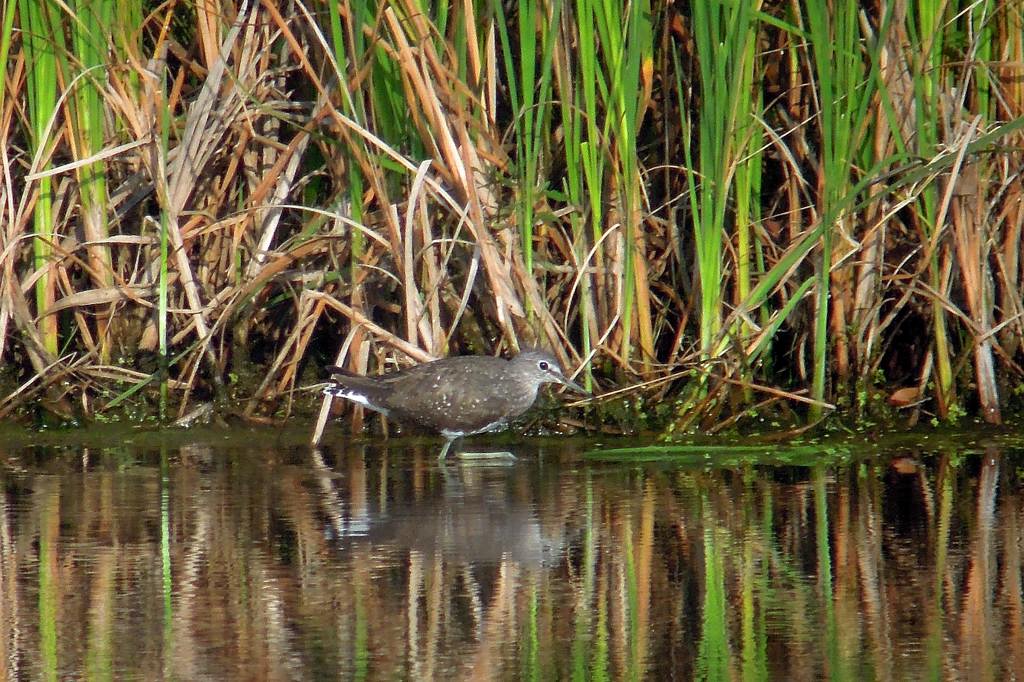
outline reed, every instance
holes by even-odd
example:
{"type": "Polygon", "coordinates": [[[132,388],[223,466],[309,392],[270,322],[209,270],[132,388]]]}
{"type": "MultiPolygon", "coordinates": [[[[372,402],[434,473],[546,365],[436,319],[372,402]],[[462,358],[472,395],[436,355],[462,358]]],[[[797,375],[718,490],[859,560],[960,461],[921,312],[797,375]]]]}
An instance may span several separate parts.
{"type": "MultiPolygon", "coordinates": [[[[684,131],[696,131],[699,156],[694,152],[692,135],[684,135],[683,142],[688,165],[694,170],[688,175],[697,270],[700,278],[700,342],[702,352],[708,357],[719,355],[724,349],[721,335],[724,300],[721,284],[723,280],[723,259],[728,228],[727,222],[730,200],[750,207],[751,196],[733,185],[736,170],[749,148],[753,95],[752,88],[753,48],[757,33],[754,17],[757,7],[748,3],[738,3],[732,6],[700,3],[693,6],[693,26],[701,88],[695,123],[684,120],[684,131]],[[721,83],[733,83],[735,87],[722,88],[721,83]]],[[[738,223],[748,215],[736,215],[737,254],[736,285],[743,298],[749,293],[749,262],[750,252],[747,225],[738,223]]],[[[680,111],[687,111],[681,102],[680,111]]]]}
{"type": "Polygon", "coordinates": [[[519,3],[515,16],[518,42],[518,53],[513,55],[512,38],[507,20],[500,4],[495,5],[496,25],[502,47],[512,118],[512,136],[516,144],[515,184],[519,198],[515,201],[518,232],[521,236],[524,265],[527,272],[534,272],[534,233],[535,209],[544,190],[548,175],[543,168],[549,164],[550,147],[543,142],[551,137],[551,121],[549,113],[554,66],[553,57],[558,16],[551,16],[549,8],[535,0],[519,3]]]}
{"type": "MultiPolygon", "coordinates": [[[[594,296],[595,284],[599,284],[600,278],[587,274],[591,270],[601,271],[603,249],[591,244],[601,244],[602,195],[599,178],[603,176],[604,156],[599,153],[596,101],[596,45],[592,38],[592,22],[580,22],[581,38],[577,46],[565,30],[557,30],[558,39],[553,57],[564,143],[565,172],[560,189],[565,195],[567,205],[573,209],[568,216],[572,241],[572,260],[579,273],[572,286],[578,293],[577,302],[564,312],[564,328],[570,330],[569,318],[574,312],[578,319],[577,332],[581,355],[589,357],[596,339],[600,339],[599,318],[594,296]]],[[[584,370],[583,383],[590,391],[593,386],[593,374],[589,365],[584,370]]],[[[574,14],[567,8],[561,18],[563,23],[572,21],[574,14]]]]}
{"type": "MultiPolygon", "coordinates": [[[[157,329],[160,384],[158,410],[159,419],[163,422],[167,419],[168,411],[170,356],[170,349],[168,333],[169,309],[170,240],[168,211],[164,207],[160,212],[158,227],[159,238],[157,300],[157,329]]],[[[156,164],[158,171],[164,170],[170,147],[170,118],[167,106],[167,92],[162,86],[158,92],[158,101],[161,105],[159,119],[159,137],[157,141],[156,164]]],[[[164,182],[158,182],[158,192],[166,197],[167,192],[164,182]]],[[[164,174],[160,172],[158,177],[165,178],[164,174]]],[[[162,203],[166,208],[166,200],[162,203]]]]}
{"type": "MultiPolygon", "coordinates": [[[[45,171],[50,165],[53,127],[57,116],[58,75],[58,55],[63,46],[59,41],[63,35],[62,26],[56,6],[43,0],[29,0],[19,6],[26,71],[26,81],[29,127],[33,172],[44,172],[39,178],[34,196],[34,207],[32,211],[33,235],[32,241],[36,307],[43,350],[52,358],[56,356],[58,347],[57,317],[49,313],[55,301],[55,279],[52,268],[54,212],[53,207],[53,180],[45,171]]],[[[38,371],[40,364],[38,360],[35,365],[38,371]]]]}
{"type": "MultiPolygon", "coordinates": [[[[811,397],[819,401],[825,400],[830,346],[834,349],[835,369],[838,378],[845,381],[849,375],[849,369],[846,309],[851,276],[849,264],[842,262],[852,250],[843,242],[844,236],[855,232],[855,216],[840,209],[840,203],[853,189],[855,181],[853,176],[869,118],[869,105],[873,98],[874,79],[868,78],[868,61],[861,54],[860,7],[854,2],[838,3],[833,13],[814,3],[806,7],[807,26],[813,54],[812,64],[819,104],[818,121],[821,149],[817,209],[818,215],[824,226],[816,266],[817,287],[815,311],[811,397]]],[[[819,405],[811,405],[810,418],[818,418],[823,414],[819,405]]]]}
{"type": "MultiPolygon", "coordinates": [[[[945,274],[951,266],[951,255],[946,242],[941,239],[943,232],[942,217],[939,212],[939,187],[937,183],[931,183],[921,191],[919,211],[914,212],[922,242],[928,245],[927,275],[929,287],[936,295],[930,300],[936,374],[935,393],[937,414],[943,419],[957,412],[952,353],[946,310],[942,302],[949,296],[949,277],[945,274]]],[[[944,84],[948,76],[944,67],[943,47],[947,32],[943,2],[924,2],[919,4],[917,12],[908,15],[908,29],[921,47],[919,57],[909,60],[914,68],[914,104],[917,153],[924,158],[932,158],[940,142],[939,131],[941,119],[935,114],[942,110],[942,100],[946,92],[944,84]]]]}
{"type": "Polygon", "coordinates": [[[261,421],[313,406],[318,365],[344,363],[356,371],[459,352],[492,352],[534,344],[550,346],[596,390],[631,383],[679,430],[726,427],[789,400],[812,420],[839,406],[867,417],[889,398],[906,397],[907,418],[952,419],[974,406],[992,422],[1003,418],[1009,378],[1021,374],[1020,191],[1015,173],[1024,115],[1019,15],[1001,3],[837,4],[829,15],[816,6],[754,2],[675,5],[536,0],[516,6],[470,2],[424,7],[412,0],[324,1],[290,12],[274,2],[158,7],[145,16],[137,3],[115,13],[107,0],[64,6],[29,1],[3,10],[0,40],[7,75],[0,86],[0,141],[3,145],[0,354],[7,369],[0,414],[34,413],[40,402],[67,420],[155,412],[170,420],[207,405],[261,421]]]}
{"type": "MultiPolygon", "coordinates": [[[[685,116],[689,108],[684,98],[680,101],[685,159],[691,171],[687,174],[697,272],[699,276],[699,339],[702,358],[707,362],[719,358],[727,351],[731,336],[738,348],[754,329],[749,318],[738,317],[729,332],[723,332],[723,317],[729,294],[723,283],[731,279],[735,305],[746,305],[750,295],[752,250],[750,222],[753,216],[753,206],[759,203],[758,182],[759,136],[754,134],[757,127],[755,105],[758,100],[753,87],[755,45],[758,32],[757,14],[760,3],[694,4],[692,19],[700,88],[699,97],[692,116],[685,116]],[[724,261],[728,252],[735,267],[727,268],[724,261]],[[735,87],[719,87],[725,81],[735,87]],[[734,240],[735,250],[728,247],[734,240]]],[[[684,90],[680,82],[676,85],[681,98],[684,90]]],[[[706,374],[700,384],[706,388],[706,374]]]]}
{"type": "MultiPolygon", "coordinates": [[[[108,41],[117,4],[108,0],[92,0],[77,4],[75,13],[68,17],[72,35],[73,59],[68,60],[69,72],[77,84],[73,92],[68,129],[72,154],[80,164],[77,171],[80,219],[84,236],[88,244],[86,261],[95,288],[102,291],[111,289],[114,284],[110,249],[108,245],[110,213],[108,209],[105,163],[95,158],[104,148],[106,104],[103,100],[107,62],[108,41]]],[[[115,308],[112,304],[105,310],[96,314],[94,332],[95,350],[101,363],[108,364],[111,356],[111,338],[107,328],[115,308]]],[[[83,329],[83,336],[89,333],[83,329]]]]}
{"type": "MultiPolygon", "coordinates": [[[[0,149],[4,150],[4,162],[0,168],[0,187],[11,187],[13,180],[10,165],[6,160],[6,155],[10,142],[12,113],[15,101],[8,96],[8,78],[0,78],[0,149]]],[[[9,5],[4,5],[0,12],[0,63],[7,64],[10,54],[14,29],[15,17],[18,12],[9,5]]],[[[5,189],[0,191],[0,220],[6,227],[0,231],[0,239],[6,248],[15,233],[13,226],[15,212],[5,189]]],[[[8,302],[12,297],[7,294],[6,288],[0,288],[0,298],[5,304],[0,306],[0,358],[7,357],[8,337],[12,314],[8,302]]],[[[13,279],[13,264],[10,258],[4,258],[0,268],[3,273],[0,283],[0,287],[8,287],[13,279]]]]}

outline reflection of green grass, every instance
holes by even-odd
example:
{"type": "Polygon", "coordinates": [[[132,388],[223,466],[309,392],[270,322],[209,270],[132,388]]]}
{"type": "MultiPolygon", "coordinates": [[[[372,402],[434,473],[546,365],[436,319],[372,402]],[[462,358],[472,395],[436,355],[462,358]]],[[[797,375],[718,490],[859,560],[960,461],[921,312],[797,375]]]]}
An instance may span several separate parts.
{"type": "Polygon", "coordinates": [[[38,576],[39,589],[38,600],[38,624],[40,641],[39,645],[43,680],[58,680],[58,629],[57,618],[59,595],[55,541],[55,530],[58,524],[52,522],[54,515],[59,515],[59,508],[55,507],[59,499],[57,494],[51,493],[46,496],[47,503],[42,512],[41,531],[38,538],[39,547],[38,576]]]}
{"type": "Polygon", "coordinates": [[[686,445],[673,444],[628,447],[589,451],[584,454],[588,459],[599,461],[622,462],[670,462],[682,465],[698,465],[733,466],[741,464],[781,464],[803,466],[811,466],[825,462],[848,461],[852,456],[855,449],[846,445],[801,444],[727,445],[686,445]]]}

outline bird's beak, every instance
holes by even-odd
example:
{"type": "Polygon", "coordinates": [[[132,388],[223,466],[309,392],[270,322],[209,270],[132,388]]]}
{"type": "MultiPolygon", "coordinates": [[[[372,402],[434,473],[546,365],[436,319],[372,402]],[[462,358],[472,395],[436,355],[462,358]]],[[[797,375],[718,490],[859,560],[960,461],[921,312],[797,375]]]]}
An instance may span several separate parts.
{"type": "Polygon", "coordinates": [[[592,394],[576,383],[566,377],[558,377],[558,381],[564,386],[580,394],[588,397],[592,397],[592,394]]]}

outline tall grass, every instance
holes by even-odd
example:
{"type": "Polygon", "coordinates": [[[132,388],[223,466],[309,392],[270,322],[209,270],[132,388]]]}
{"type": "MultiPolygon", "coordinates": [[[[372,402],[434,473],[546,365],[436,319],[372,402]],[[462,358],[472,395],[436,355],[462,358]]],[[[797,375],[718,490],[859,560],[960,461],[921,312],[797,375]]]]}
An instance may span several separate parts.
{"type": "Polygon", "coordinates": [[[535,0],[519,3],[515,18],[517,25],[518,53],[514,55],[508,22],[500,3],[495,5],[498,33],[500,37],[508,86],[509,102],[513,115],[513,136],[516,142],[516,181],[521,197],[516,203],[518,230],[521,235],[524,265],[529,272],[534,270],[534,253],[533,246],[535,211],[545,187],[541,183],[546,180],[547,173],[542,175],[542,168],[547,165],[549,146],[544,143],[550,137],[551,123],[549,114],[553,73],[553,46],[557,32],[550,24],[560,18],[535,0]],[[543,22],[540,27],[533,26],[535,21],[543,22]]]}
{"type": "MultiPolygon", "coordinates": [[[[109,219],[105,165],[102,160],[91,160],[103,150],[105,139],[104,119],[107,111],[101,94],[106,84],[107,53],[112,46],[108,44],[116,3],[109,0],[93,0],[76,4],[76,13],[68,17],[73,41],[72,50],[78,61],[74,64],[69,63],[69,69],[78,80],[72,100],[73,117],[68,127],[71,137],[71,151],[82,164],[77,170],[82,231],[90,245],[87,250],[87,261],[94,288],[108,291],[114,284],[110,250],[107,244],[109,219]]],[[[113,306],[96,315],[94,346],[101,364],[109,363],[111,354],[111,338],[107,331],[113,306]]],[[[89,334],[88,327],[83,327],[83,336],[89,334]]]]}
{"type": "MultiPolygon", "coordinates": [[[[930,158],[936,153],[940,140],[940,127],[943,121],[935,114],[943,110],[942,99],[948,95],[948,75],[943,66],[944,59],[943,48],[946,32],[945,2],[922,2],[908,18],[908,28],[912,37],[922,48],[917,57],[910,60],[914,70],[914,102],[916,151],[922,158],[930,158]]],[[[939,209],[939,183],[929,183],[920,194],[920,208],[915,214],[928,255],[927,268],[928,284],[935,295],[930,299],[931,307],[936,375],[936,408],[940,417],[946,418],[956,407],[952,349],[944,300],[948,298],[950,289],[949,269],[951,265],[951,255],[947,245],[941,238],[943,231],[939,209]]]]}
{"type": "Polygon", "coordinates": [[[623,225],[624,246],[622,256],[623,317],[622,354],[630,357],[634,323],[641,359],[645,368],[654,358],[652,319],[648,271],[645,255],[647,250],[642,201],[642,181],[637,142],[646,107],[649,103],[653,40],[650,10],[647,2],[639,0],[623,6],[615,3],[596,3],[594,14],[599,42],[603,49],[604,72],[603,85],[605,128],[612,146],[612,162],[617,172],[609,185],[617,214],[616,218],[623,225]]]}
{"type": "MultiPolygon", "coordinates": [[[[702,352],[709,358],[724,352],[722,329],[723,308],[727,302],[721,287],[728,231],[729,206],[751,206],[750,186],[733,185],[740,165],[745,169],[753,114],[752,59],[757,35],[756,6],[749,3],[724,4],[700,3],[693,5],[693,28],[700,87],[698,108],[692,120],[683,120],[683,145],[690,172],[688,177],[697,270],[700,282],[699,335],[702,352]],[[731,83],[735,87],[722,87],[722,83],[731,83]],[[699,154],[694,150],[695,141],[699,154]]],[[[750,250],[748,225],[739,223],[749,215],[749,210],[737,214],[734,229],[737,236],[736,285],[742,300],[749,294],[750,280],[749,264],[750,250]]],[[[684,102],[680,109],[685,114],[684,102]]]]}
{"type": "MultiPolygon", "coordinates": [[[[573,311],[579,320],[576,328],[581,355],[589,357],[595,341],[601,337],[600,319],[594,296],[594,287],[601,279],[587,275],[588,270],[602,271],[604,249],[599,248],[602,238],[602,195],[600,178],[604,175],[605,156],[600,153],[601,146],[597,123],[596,77],[597,67],[596,45],[593,39],[593,22],[582,21],[577,24],[580,31],[580,40],[577,48],[565,31],[558,31],[559,42],[554,57],[562,127],[565,140],[565,172],[560,189],[565,193],[567,204],[575,209],[569,213],[570,232],[573,245],[572,260],[579,273],[573,285],[578,295],[571,310],[565,312],[566,322],[573,311]]],[[[585,370],[584,383],[589,390],[593,387],[593,375],[588,364],[585,370]]],[[[562,13],[562,22],[574,21],[574,13],[567,10],[562,13]]]]}
{"type": "MultiPolygon", "coordinates": [[[[57,6],[42,0],[28,0],[20,5],[20,19],[23,38],[29,125],[29,138],[33,170],[38,173],[48,169],[53,148],[52,139],[57,111],[58,59],[63,47],[61,23],[57,6]]],[[[54,304],[56,284],[51,262],[54,234],[53,179],[44,173],[37,182],[32,217],[34,239],[32,241],[36,308],[43,348],[51,356],[56,357],[58,344],[57,319],[50,311],[54,304]]]]}
{"type": "MultiPolygon", "coordinates": [[[[694,4],[692,20],[700,89],[696,109],[690,116],[679,73],[677,79],[683,135],[682,143],[686,161],[696,267],[699,277],[699,337],[701,358],[706,362],[722,357],[728,348],[730,333],[738,349],[752,331],[753,323],[748,317],[737,318],[729,334],[723,333],[724,309],[730,298],[721,284],[731,279],[733,303],[746,306],[751,292],[752,239],[751,219],[759,202],[759,136],[754,133],[760,127],[755,118],[754,59],[758,28],[756,14],[761,3],[710,4],[694,4]],[[727,252],[733,265],[731,276],[725,262],[727,252]],[[721,83],[731,83],[734,87],[722,88],[721,83]],[[728,248],[735,234],[734,250],[728,248]]],[[[706,389],[706,373],[697,386],[706,389]]],[[[679,72],[678,56],[674,64],[679,72]]]]}
{"type": "Polygon", "coordinates": [[[508,351],[528,345],[550,346],[595,389],[632,384],[655,400],[678,394],[682,375],[702,377],[696,399],[673,411],[669,428],[721,427],[787,400],[813,420],[833,406],[855,406],[864,417],[891,400],[913,420],[955,418],[971,407],[997,422],[1022,361],[1017,162],[1022,111],[1020,15],[999,2],[873,6],[840,1],[829,14],[815,5],[714,2],[665,5],[537,0],[514,7],[475,2],[424,7],[411,0],[313,2],[293,13],[273,3],[144,9],[95,0],[66,7],[28,1],[3,13],[7,76],[0,91],[4,151],[1,349],[5,368],[0,416],[45,404],[67,419],[161,410],[181,417],[214,401],[250,420],[285,415],[321,378],[318,365],[342,363],[359,372],[450,353],[508,351]]]}
{"type": "MultiPolygon", "coordinates": [[[[840,206],[853,189],[855,164],[867,127],[875,80],[868,78],[869,62],[862,53],[862,38],[859,25],[860,6],[852,2],[842,2],[831,12],[820,4],[810,3],[806,8],[808,32],[813,52],[813,70],[819,109],[818,124],[821,148],[817,213],[824,227],[816,264],[817,284],[814,332],[811,398],[820,401],[825,400],[830,348],[834,349],[835,373],[838,379],[846,379],[849,373],[846,305],[851,276],[850,265],[839,261],[851,252],[848,243],[844,243],[854,231],[855,217],[840,206]]],[[[811,418],[821,417],[820,403],[810,406],[811,418]]]]}

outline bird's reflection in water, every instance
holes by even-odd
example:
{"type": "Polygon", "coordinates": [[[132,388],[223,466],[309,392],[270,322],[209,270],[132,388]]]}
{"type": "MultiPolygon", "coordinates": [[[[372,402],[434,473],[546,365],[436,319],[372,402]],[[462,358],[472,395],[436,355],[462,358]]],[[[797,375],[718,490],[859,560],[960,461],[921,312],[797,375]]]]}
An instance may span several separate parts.
{"type": "MultiPolygon", "coordinates": [[[[510,492],[516,483],[516,461],[508,459],[483,459],[449,463],[440,468],[441,475],[420,495],[393,499],[367,499],[357,506],[330,483],[341,479],[336,475],[324,480],[330,488],[324,499],[329,523],[329,531],[340,550],[368,543],[378,556],[383,552],[416,552],[428,559],[439,558],[450,564],[471,565],[513,562],[522,568],[552,566],[562,559],[564,539],[559,532],[545,532],[532,502],[519,499],[510,492]]],[[[326,467],[321,458],[318,467],[326,467]]]]}
{"type": "MultiPolygon", "coordinates": [[[[365,490],[375,489],[379,494],[364,496],[345,486],[344,475],[321,476],[330,538],[342,561],[351,561],[354,575],[365,569],[388,577],[393,590],[400,585],[406,596],[401,621],[407,624],[406,666],[415,679],[447,678],[457,671],[440,669],[437,653],[449,639],[473,644],[457,658],[461,676],[488,678],[503,665],[500,661],[511,654],[506,645],[516,633],[515,596],[530,585],[537,586],[543,573],[560,565],[565,555],[563,533],[559,530],[546,533],[531,497],[522,500],[530,472],[528,462],[484,460],[466,462],[410,472],[409,467],[367,464],[364,470],[357,465],[352,479],[361,479],[365,490]],[[363,477],[367,471],[386,472],[374,483],[363,477]]],[[[320,471],[330,472],[317,452],[313,460],[320,471]]]]}

